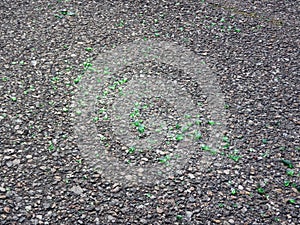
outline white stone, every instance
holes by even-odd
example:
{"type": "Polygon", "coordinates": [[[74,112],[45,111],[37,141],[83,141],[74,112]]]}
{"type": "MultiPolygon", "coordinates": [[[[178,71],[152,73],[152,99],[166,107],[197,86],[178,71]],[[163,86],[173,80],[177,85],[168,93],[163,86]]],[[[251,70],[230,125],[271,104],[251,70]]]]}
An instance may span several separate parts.
{"type": "Polygon", "coordinates": [[[193,174],[189,173],[188,176],[190,179],[194,179],[195,177],[193,174]]]}
{"type": "Polygon", "coordinates": [[[83,193],[83,189],[79,186],[74,186],[69,190],[75,193],[76,194],[81,195],[83,193]]]}

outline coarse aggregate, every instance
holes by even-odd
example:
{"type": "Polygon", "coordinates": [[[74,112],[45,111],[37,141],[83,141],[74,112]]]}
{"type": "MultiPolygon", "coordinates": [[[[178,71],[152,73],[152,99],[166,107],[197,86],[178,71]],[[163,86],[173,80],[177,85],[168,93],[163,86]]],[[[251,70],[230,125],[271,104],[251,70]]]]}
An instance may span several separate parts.
{"type": "MultiPolygon", "coordinates": [[[[299,43],[299,1],[202,0],[131,0],[127,1],[85,0],[1,0],[0,5],[0,193],[0,224],[151,224],[155,225],[168,224],[281,224],[298,225],[300,220],[300,158],[299,127],[300,123],[299,104],[299,43]],[[78,90],[77,77],[84,72],[84,64],[90,58],[92,63],[102,53],[139,39],[173,42],[184,47],[203,59],[206,64],[215,74],[217,83],[225,97],[226,138],[228,146],[223,149],[224,154],[216,154],[211,165],[204,170],[199,170],[202,151],[190,157],[190,161],[183,168],[182,173],[172,176],[160,183],[131,185],[111,181],[92,169],[78,146],[78,139],[74,133],[74,121],[71,110],[72,101],[78,90]]],[[[176,74],[178,82],[191,91],[192,96],[205,104],[205,98],[189,81],[185,82],[183,72],[169,65],[150,63],[125,68],[120,74],[131,76],[142,74],[176,74]]],[[[98,121],[97,128],[106,130],[115,156],[125,160],[129,156],[122,151],[121,146],[112,134],[111,124],[98,121]]],[[[143,115],[152,114],[176,116],[176,111],[169,113],[167,101],[159,100],[143,115]]],[[[141,156],[148,163],[154,163],[155,153],[151,152],[141,156]]],[[[206,128],[202,125],[201,130],[205,139],[206,128]]],[[[204,109],[203,121],[209,117],[204,109]]]]}

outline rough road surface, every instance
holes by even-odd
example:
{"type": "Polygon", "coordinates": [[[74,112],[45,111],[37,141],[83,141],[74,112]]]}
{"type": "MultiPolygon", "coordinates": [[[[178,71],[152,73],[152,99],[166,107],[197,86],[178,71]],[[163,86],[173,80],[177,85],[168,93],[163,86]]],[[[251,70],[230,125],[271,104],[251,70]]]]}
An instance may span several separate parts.
{"type": "MultiPolygon", "coordinates": [[[[129,1],[25,0],[1,0],[0,5],[0,203],[0,224],[177,224],[300,224],[300,170],[299,57],[299,1],[236,1],[203,1],[152,1],[133,0],[129,1]],[[226,128],[222,136],[222,144],[216,152],[205,144],[211,128],[219,122],[210,120],[207,97],[197,85],[177,66],[150,61],[129,66],[111,76],[120,79],[143,75],[164,76],[178,82],[202,108],[198,140],[199,147],[179,171],[151,184],[124,184],[122,175],[117,182],[106,175],[115,173],[110,169],[103,173],[93,168],[80,147],[80,135],[74,131],[77,117],[72,110],[72,105],[86,74],[92,69],[94,61],[105,53],[137,40],[146,41],[169,42],[183,47],[202,59],[204,64],[211,70],[215,78],[214,85],[220,89],[224,97],[224,113],[221,120],[226,121],[226,128]],[[201,159],[206,156],[213,159],[208,165],[201,165],[201,159]]],[[[169,163],[168,153],[163,152],[164,148],[175,149],[184,138],[177,133],[175,140],[163,140],[162,145],[155,147],[156,151],[138,151],[126,144],[126,134],[121,142],[114,134],[119,125],[108,116],[107,121],[102,121],[100,115],[93,120],[110,155],[129,165],[141,163],[157,165],[169,163]]],[[[147,120],[147,115],[176,117],[179,111],[167,110],[173,107],[166,100],[145,98],[144,103],[154,104],[148,109],[144,108],[140,119],[147,120]]],[[[146,126],[129,121],[139,113],[134,112],[125,124],[120,121],[120,127],[128,125],[128,134],[137,136],[144,141],[148,133],[146,126]]],[[[132,86],[122,81],[126,90],[132,86]]],[[[104,75],[110,72],[104,68],[104,75]]],[[[101,100],[97,107],[102,108],[101,100]]]]}

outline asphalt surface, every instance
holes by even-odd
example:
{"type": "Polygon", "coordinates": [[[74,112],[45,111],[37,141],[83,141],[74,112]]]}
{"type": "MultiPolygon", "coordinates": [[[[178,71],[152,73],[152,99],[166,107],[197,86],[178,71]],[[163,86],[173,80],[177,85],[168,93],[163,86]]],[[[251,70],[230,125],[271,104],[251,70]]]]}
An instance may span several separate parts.
{"type": "MultiPolygon", "coordinates": [[[[300,197],[299,84],[299,1],[105,1],[33,1],[1,0],[0,5],[0,104],[0,224],[290,224],[300,224],[300,197]],[[129,184],[113,180],[93,168],[80,147],[80,138],[74,130],[77,118],[72,111],[72,104],[86,73],[100,55],[137,40],[164,41],[184,47],[202,59],[205,65],[212,70],[225,101],[223,118],[226,122],[226,130],[223,134],[223,144],[217,152],[209,152],[204,146],[211,124],[206,98],[199,88],[193,88],[193,81],[175,66],[150,62],[129,66],[113,76],[120,78],[151,74],[178,81],[191,95],[193,99],[203,104],[203,115],[200,130],[203,138],[197,154],[192,155],[179,173],[172,174],[160,182],[129,184]],[[212,155],[213,162],[206,167],[199,163],[206,153],[212,155]]],[[[113,134],[114,123],[108,118],[108,122],[97,118],[94,122],[106,138],[105,145],[113,156],[127,162],[138,163],[140,158],[147,164],[157,164],[157,152],[139,153],[122,150],[123,144],[113,134]]],[[[168,115],[176,117],[176,111],[167,111],[172,106],[162,99],[145,98],[144,102],[153,103],[153,107],[143,111],[143,120],[147,120],[147,115],[168,115]]],[[[142,126],[138,125],[138,134],[135,126],[127,129],[144,139],[142,126]]],[[[178,144],[179,140],[165,143],[171,146],[178,144]]],[[[168,158],[159,160],[164,163],[168,158]]]]}

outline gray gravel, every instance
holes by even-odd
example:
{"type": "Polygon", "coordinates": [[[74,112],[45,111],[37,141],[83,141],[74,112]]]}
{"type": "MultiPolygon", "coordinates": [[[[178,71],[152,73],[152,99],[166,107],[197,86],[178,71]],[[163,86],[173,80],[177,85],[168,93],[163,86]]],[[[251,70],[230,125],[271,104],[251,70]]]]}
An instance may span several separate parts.
{"type": "MultiPolygon", "coordinates": [[[[300,224],[300,200],[299,85],[299,1],[293,1],[195,1],[88,1],[62,0],[40,1],[2,0],[0,4],[0,67],[0,164],[0,224],[290,224],[300,224]],[[199,147],[199,153],[192,156],[181,172],[153,185],[128,185],[111,181],[93,169],[83,156],[78,145],[78,139],[73,131],[74,123],[71,110],[72,99],[79,90],[76,80],[84,70],[83,64],[90,58],[92,62],[99,54],[135,40],[144,38],[172,42],[183,46],[203,58],[205,62],[214,72],[225,98],[225,107],[227,124],[224,145],[221,152],[213,156],[213,162],[203,171],[199,162],[204,153],[199,147]]],[[[178,80],[205,106],[205,97],[188,83],[184,83],[184,74],[168,65],[150,63],[150,65],[139,65],[153,74],[173,72],[178,80]]],[[[128,155],[120,151],[121,145],[113,137],[110,124],[97,122],[98,130],[106,128],[111,139],[111,149],[118,158],[125,160],[128,155]]],[[[120,74],[138,74],[134,67],[124,69],[120,74]]],[[[167,111],[168,104],[162,101],[156,104],[167,111]]],[[[203,122],[209,119],[209,112],[203,110],[203,122]]],[[[208,131],[204,126],[200,128],[204,136],[208,131]]],[[[152,159],[154,153],[141,156],[152,159]]]]}

